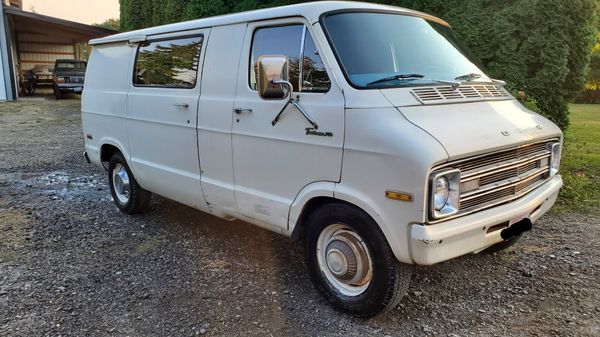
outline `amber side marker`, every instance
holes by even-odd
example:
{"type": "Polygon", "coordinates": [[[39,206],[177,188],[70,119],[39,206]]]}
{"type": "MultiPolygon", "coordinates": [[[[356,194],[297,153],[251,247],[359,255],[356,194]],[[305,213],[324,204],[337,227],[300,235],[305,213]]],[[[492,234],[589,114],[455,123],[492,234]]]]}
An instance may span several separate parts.
{"type": "Polygon", "coordinates": [[[407,193],[403,192],[390,191],[386,191],[385,193],[386,197],[390,199],[408,202],[412,202],[413,198],[412,194],[407,193]]]}

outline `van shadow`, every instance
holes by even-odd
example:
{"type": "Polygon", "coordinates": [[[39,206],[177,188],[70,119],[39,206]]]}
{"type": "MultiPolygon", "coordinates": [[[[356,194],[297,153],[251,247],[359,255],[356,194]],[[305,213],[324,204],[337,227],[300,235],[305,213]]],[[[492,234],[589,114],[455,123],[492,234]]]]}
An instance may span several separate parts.
{"type": "MultiPolygon", "coordinates": [[[[370,319],[360,319],[336,311],[317,292],[311,285],[303,260],[301,243],[293,243],[287,238],[241,221],[229,222],[160,197],[153,205],[153,210],[143,218],[168,230],[170,238],[184,242],[183,247],[178,248],[179,270],[173,271],[183,277],[187,286],[170,296],[166,296],[161,306],[183,306],[200,312],[211,325],[217,335],[227,335],[243,331],[248,335],[311,336],[344,335],[348,336],[371,335],[414,335],[416,331],[426,334],[423,330],[423,323],[434,317],[443,316],[447,319],[460,321],[466,319],[455,308],[469,306],[477,307],[502,299],[481,295],[482,288],[491,287],[499,278],[508,277],[507,273],[498,273],[499,269],[507,269],[497,263],[501,260],[510,264],[511,254],[503,257],[488,255],[463,257],[431,267],[417,267],[409,291],[399,306],[390,312],[370,319]]],[[[470,319],[477,321],[478,317],[475,313],[470,319]]]]}

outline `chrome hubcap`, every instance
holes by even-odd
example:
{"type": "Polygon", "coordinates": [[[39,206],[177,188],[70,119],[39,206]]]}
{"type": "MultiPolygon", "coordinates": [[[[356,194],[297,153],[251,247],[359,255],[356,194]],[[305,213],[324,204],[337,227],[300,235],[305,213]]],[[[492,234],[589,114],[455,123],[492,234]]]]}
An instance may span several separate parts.
{"type": "Polygon", "coordinates": [[[326,227],[320,234],[317,245],[317,257],[319,264],[321,270],[328,280],[338,291],[347,296],[357,296],[363,293],[368,287],[372,278],[372,261],[366,245],[359,235],[347,226],[340,224],[333,224],[326,227]]]}
{"type": "Polygon", "coordinates": [[[112,177],[114,190],[118,200],[121,204],[125,204],[129,201],[130,191],[130,184],[128,175],[125,167],[120,164],[117,164],[114,169],[112,173],[112,177]]]}

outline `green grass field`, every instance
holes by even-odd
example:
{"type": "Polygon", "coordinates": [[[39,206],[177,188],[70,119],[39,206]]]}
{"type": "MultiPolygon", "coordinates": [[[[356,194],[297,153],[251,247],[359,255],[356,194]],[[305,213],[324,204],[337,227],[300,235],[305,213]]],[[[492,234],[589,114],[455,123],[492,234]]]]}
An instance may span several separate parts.
{"type": "Polygon", "coordinates": [[[570,108],[570,125],[565,134],[564,145],[560,170],[565,184],[562,190],[556,207],[556,211],[600,211],[600,105],[572,104],[570,108]]]}

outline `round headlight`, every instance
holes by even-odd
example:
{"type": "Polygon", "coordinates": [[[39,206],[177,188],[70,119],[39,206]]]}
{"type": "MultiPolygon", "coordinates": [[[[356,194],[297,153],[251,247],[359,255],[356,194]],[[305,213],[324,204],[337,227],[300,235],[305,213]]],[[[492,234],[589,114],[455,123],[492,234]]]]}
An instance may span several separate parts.
{"type": "Polygon", "coordinates": [[[443,176],[436,179],[434,183],[434,206],[437,211],[440,211],[446,204],[448,200],[449,196],[449,185],[448,181],[446,177],[443,176]]]}

